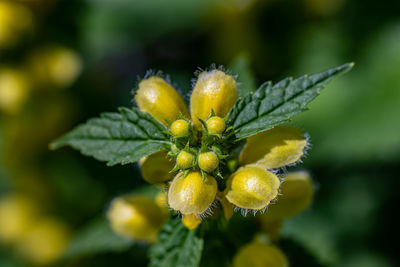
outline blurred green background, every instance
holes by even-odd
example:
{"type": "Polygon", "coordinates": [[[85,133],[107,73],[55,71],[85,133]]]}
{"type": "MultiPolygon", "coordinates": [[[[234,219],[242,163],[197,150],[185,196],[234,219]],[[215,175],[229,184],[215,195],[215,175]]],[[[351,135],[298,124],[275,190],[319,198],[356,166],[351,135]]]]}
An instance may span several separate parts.
{"type": "MultiPolygon", "coordinates": [[[[131,91],[148,70],[161,70],[168,75],[187,100],[196,70],[215,63],[240,74],[237,80],[244,85],[256,86],[267,80],[277,81],[281,78],[317,72],[352,60],[357,64],[352,71],[329,85],[310,106],[311,110],[296,117],[292,123],[308,133],[313,146],[301,167],[309,170],[318,187],[313,205],[304,213],[286,222],[283,231],[282,249],[286,252],[293,266],[352,266],[375,267],[400,266],[397,248],[399,221],[396,216],[400,199],[397,192],[400,169],[400,2],[393,0],[374,1],[368,0],[133,0],[40,0],[10,1],[0,0],[0,197],[15,196],[27,199],[36,206],[26,208],[53,222],[60,240],[69,240],[100,225],[96,220],[92,228],[86,226],[102,215],[113,197],[139,188],[144,185],[136,165],[110,167],[69,149],[52,152],[46,147],[50,141],[74,126],[104,111],[114,111],[119,106],[133,106],[131,91]]],[[[38,244],[35,238],[16,247],[5,241],[0,247],[0,266],[30,266],[35,265],[80,266],[144,266],[147,261],[145,244],[129,244],[123,240],[113,240],[107,233],[91,234],[98,239],[99,247],[88,244],[85,253],[75,253],[54,264],[55,252],[47,251],[48,262],[37,260],[33,251],[38,244]],[[108,236],[110,240],[101,240],[101,235],[108,236]]],[[[213,257],[225,257],[206,240],[205,251],[210,262],[203,262],[203,266],[214,266],[213,257]]],[[[238,228],[232,225],[232,231],[246,227],[245,223],[238,228]]]]}

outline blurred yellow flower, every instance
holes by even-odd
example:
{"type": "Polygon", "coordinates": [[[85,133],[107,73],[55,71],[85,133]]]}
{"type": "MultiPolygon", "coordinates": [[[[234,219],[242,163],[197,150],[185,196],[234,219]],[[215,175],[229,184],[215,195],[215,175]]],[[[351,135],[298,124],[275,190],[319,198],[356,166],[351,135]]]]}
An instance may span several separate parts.
{"type": "Polygon", "coordinates": [[[174,177],[174,173],[169,172],[173,169],[174,163],[167,156],[167,151],[161,151],[143,158],[139,162],[141,169],[141,173],[144,180],[152,184],[158,184],[166,182],[174,177]]]}
{"type": "Polygon", "coordinates": [[[117,234],[136,240],[146,242],[153,242],[156,240],[156,236],[162,225],[166,219],[166,214],[155,200],[144,196],[128,195],[126,196],[119,197],[113,200],[107,214],[109,220],[112,228],[117,234]]]}
{"type": "Polygon", "coordinates": [[[33,27],[33,17],[30,9],[16,1],[0,1],[0,48],[9,47],[14,45],[20,40],[24,33],[29,32],[33,27]]]}
{"type": "Polygon", "coordinates": [[[36,265],[44,266],[55,262],[59,258],[70,241],[71,235],[70,231],[66,225],[62,222],[53,218],[42,218],[33,225],[17,246],[17,251],[27,260],[36,265]]]}
{"type": "Polygon", "coordinates": [[[32,200],[24,196],[16,195],[11,195],[0,198],[0,242],[7,244],[15,243],[21,240],[27,232],[32,226],[35,221],[38,214],[37,207],[34,205],[32,200]]]}
{"type": "Polygon", "coordinates": [[[283,181],[281,187],[280,194],[276,202],[269,207],[267,212],[261,217],[265,219],[272,220],[282,219],[289,218],[298,214],[308,207],[312,200],[314,192],[313,184],[311,178],[307,172],[301,171],[303,172],[294,172],[286,174],[283,178],[283,181]]]}
{"type": "Polygon", "coordinates": [[[28,60],[28,69],[30,70],[32,77],[37,84],[38,88],[42,89],[43,87],[48,88],[66,88],[72,85],[81,73],[83,66],[82,60],[76,52],[66,47],[59,46],[55,45],[56,46],[47,46],[32,52],[28,60]]]}
{"type": "Polygon", "coordinates": [[[276,246],[262,243],[258,241],[254,241],[239,249],[233,260],[233,266],[236,267],[288,267],[289,265],[288,261],[286,257],[280,249],[276,246]]]}
{"type": "Polygon", "coordinates": [[[30,86],[29,79],[26,73],[20,70],[12,68],[0,68],[0,111],[8,113],[14,113],[18,111],[27,98],[30,90],[30,86]]]}

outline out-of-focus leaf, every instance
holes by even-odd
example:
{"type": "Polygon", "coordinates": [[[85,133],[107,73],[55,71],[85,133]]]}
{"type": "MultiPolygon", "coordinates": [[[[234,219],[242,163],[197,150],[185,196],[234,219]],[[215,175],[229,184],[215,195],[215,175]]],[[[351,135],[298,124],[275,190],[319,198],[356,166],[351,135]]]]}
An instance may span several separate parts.
{"type": "Polygon", "coordinates": [[[113,252],[120,252],[124,251],[128,249],[133,245],[132,241],[119,236],[114,233],[110,227],[108,222],[105,217],[101,217],[90,224],[82,230],[68,246],[64,255],[65,258],[70,258],[100,253],[113,252]]]}
{"type": "Polygon", "coordinates": [[[317,261],[323,264],[332,265],[338,261],[339,257],[336,245],[335,235],[329,222],[314,216],[305,216],[302,214],[293,219],[287,220],[281,233],[281,237],[292,240],[311,252],[319,260],[317,261]]]}
{"type": "Polygon", "coordinates": [[[238,97],[242,97],[242,98],[255,91],[256,89],[256,84],[254,75],[251,70],[249,57],[245,54],[240,54],[234,59],[228,67],[233,72],[231,73],[236,74],[238,75],[237,79],[238,85],[238,97]]]}
{"type": "Polygon", "coordinates": [[[141,158],[166,148],[169,144],[165,126],[153,118],[150,114],[142,112],[136,108],[129,109],[125,108],[120,108],[118,113],[103,113],[100,118],[95,118],[91,119],[85,124],[80,125],[59,139],[51,143],[50,148],[55,149],[69,145],[76,149],[80,150],[82,154],[93,157],[101,161],[106,161],[109,166],[120,164],[126,164],[136,162],[141,158]]]}
{"type": "MultiPolygon", "coordinates": [[[[309,105],[313,112],[307,112],[296,117],[295,122],[306,129],[315,145],[312,150],[310,160],[315,164],[321,161],[338,164],[338,162],[350,164],[365,162],[394,162],[398,159],[400,148],[400,125],[399,121],[400,107],[400,81],[398,77],[398,70],[400,66],[400,23],[396,22],[374,33],[360,52],[357,61],[358,66],[351,75],[344,77],[331,85],[328,90],[324,90],[318,98],[309,105]]],[[[338,33],[337,28],[330,28],[322,27],[308,36],[304,43],[306,48],[296,69],[298,71],[312,71],[318,68],[333,64],[343,55],[339,43],[346,44],[346,39],[338,33]]]]}
{"type": "Polygon", "coordinates": [[[203,247],[203,240],[196,235],[197,229],[191,230],[189,231],[181,222],[178,218],[175,218],[166,223],[158,236],[158,242],[150,249],[150,267],[167,267],[171,266],[180,267],[187,267],[198,266],[201,258],[201,254],[203,247]]]}
{"type": "Polygon", "coordinates": [[[261,85],[254,94],[251,94],[242,99],[239,99],[230,113],[227,125],[235,129],[235,136],[236,140],[240,140],[255,134],[269,129],[290,119],[295,115],[304,111],[307,109],[307,104],[314,99],[328,82],[339,75],[348,71],[353,67],[354,63],[348,63],[328,70],[323,72],[314,74],[309,76],[305,75],[295,79],[287,78],[273,85],[270,81],[261,85]]]}

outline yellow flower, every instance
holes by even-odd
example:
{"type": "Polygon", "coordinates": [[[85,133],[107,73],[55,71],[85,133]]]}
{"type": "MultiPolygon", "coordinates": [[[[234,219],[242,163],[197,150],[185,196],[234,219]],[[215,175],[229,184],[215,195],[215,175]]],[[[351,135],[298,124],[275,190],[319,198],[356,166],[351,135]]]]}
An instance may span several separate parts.
{"type": "Polygon", "coordinates": [[[188,111],[183,99],[175,89],[166,81],[160,77],[156,76],[152,76],[147,79],[142,80],[139,84],[139,87],[135,95],[135,100],[138,106],[142,111],[150,113],[154,117],[165,125],[167,126],[171,123],[179,118],[180,112],[184,117],[189,117],[188,111]]]}
{"type": "Polygon", "coordinates": [[[210,71],[201,73],[198,78],[197,82],[192,93],[190,104],[192,121],[197,129],[201,130],[202,125],[199,119],[206,121],[210,115],[212,109],[216,116],[222,117],[226,116],[236,102],[237,92],[236,82],[233,77],[219,70],[212,70],[210,71]]]}
{"type": "Polygon", "coordinates": [[[200,216],[198,216],[194,214],[183,214],[182,222],[185,226],[187,228],[190,230],[197,228],[200,224],[202,220],[201,220],[200,216]]]}
{"type": "Polygon", "coordinates": [[[264,165],[266,168],[271,169],[282,167],[297,162],[304,154],[304,150],[307,145],[307,140],[297,128],[285,126],[278,126],[266,131],[262,132],[248,138],[246,144],[239,157],[239,161],[240,165],[243,165],[257,162],[257,164],[264,165]]]}
{"type": "Polygon", "coordinates": [[[35,220],[38,212],[37,207],[33,204],[32,200],[23,196],[13,195],[8,196],[4,197],[0,200],[0,242],[5,243],[14,243],[20,241],[27,232],[31,227],[35,220]]]}
{"type": "Polygon", "coordinates": [[[0,47],[9,47],[15,45],[21,38],[23,34],[28,32],[32,29],[33,25],[33,17],[31,11],[25,6],[20,4],[15,1],[0,1],[0,47]]]}
{"type": "Polygon", "coordinates": [[[44,266],[55,262],[62,254],[69,242],[71,237],[70,231],[66,225],[60,221],[52,218],[43,218],[36,223],[18,244],[17,249],[20,254],[26,259],[36,265],[44,266]]]}
{"type": "Polygon", "coordinates": [[[167,156],[167,151],[160,151],[143,158],[139,162],[141,169],[141,173],[144,180],[152,184],[156,184],[163,183],[173,178],[174,174],[169,172],[173,169],[174,163],[167,156]]]}
{"type": "Polygon", "coordinates": [[[0,110],[9,113],[14,113],[18,111],[21,106],[26,100],[28,96],[30,88],[29,79],[27,75],[23,72],[19,70],[10,68],[4,68],[0,70],[0,110]]]}
{"type": "Polygon", "coordinates": [[[312,200],[313,194],[314,193],[312,181],[308,173],[306,172],[295,172],[286,174],[284,177],[281,187],[280,194],[275,203],[269,206],[268,210],[259,218],[263,221],[274,221],[281,220],[297,215],[309,206],[312,200]]]}
{"type": "Polygon", "coordinates": [[[200,168],[206,172],[213,172],[217,167],[218,169],[219,161],[218,157],[215,153],[211,151],[209,152],[200,153],[198,156],[198,164],[200,168]]]}
{"type": "Polygon", "coordinates": [[[126,195],[128,196],[119,197],[113,200],[107,215],[110,221],[112,229],[118,234],[135,240],[146,242],[153,242],[156,240],[156,236],[166,218],[166,214],[154,200],[147,197],[142,196],[126,195]]]}
{"type": "Polygon", "coordinates": [[[254,241],[239,249],[233,260],[233,266],[236,267],[288,267],[289,265],[288,261],[286,257],[280,249],[276,246],[262,243],[258,241],[254,241]]]}
{"type": "Polygon", "coordinates": [[[51,46],[42,48],[31,53],[28,60],[28,66],[32,76],[36,83],[38,88],[42,89],[47,87],[64,88],[70,87],[80,74],[82,70],[83,64],[82,60],[76,52],[68,48],[60,46],[51,46]]]}
{"type": "Polygon", "coordinates": [[[225,195],[228,200],[229,201],[238,207],[245,209],[258,210],[264,209],[271,201],[277,197],[280,184],[280,181],[278,177],[261,166],[254,164],[252,165],[247,165],[238,169],[237,171],[230,176],[226,184],[225,195]]]}
{"type": "Polygon", "coordinates": [[[177,175],[173,180],[169,188],[168,195],[168,203],[171,208],[183,214],[194,214],[199,215],[204,213],[210,206],[213,202],[215,198],[217,190],[217,184],[214,177],[207,175],[206,179],[203,181],[201,173],[198,171],[191,171],[185,176],[182,172],[177,174],[177,175]]]}

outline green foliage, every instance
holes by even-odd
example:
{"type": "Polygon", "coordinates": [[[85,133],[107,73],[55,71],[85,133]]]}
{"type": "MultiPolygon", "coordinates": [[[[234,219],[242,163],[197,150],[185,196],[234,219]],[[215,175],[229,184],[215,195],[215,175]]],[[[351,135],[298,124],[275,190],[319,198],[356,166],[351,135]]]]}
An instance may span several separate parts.
{"type": "Polygon", "coordinates": [[[180,267],[185,267],[198,266],[200,261],[201,255],[203,248],[203,240],[196,235],[197,229],[189,230],[180,222],[179,218],[175,218],[166,223],[163,228],[158,237],[158,242],[150,249],[150,267],[167,267],[171,266],[180,267]]]}
{"type": "Polygon", "coordinates": [[[153,118],[150,114],[142,112],[136,108],[129,109],[125,108],[120,108],[118,113],[103,113],[100,118],[95,118],[88,120],[88,122],[79,126],[59,139],[51,143],[50,148],[55,149],[68,145],[76,149],[80,150],[82,154],[93,157],[101,161],[106,161],[109,166],[120,164],[126,164],[136,162],[141,158],[161,150],[168,147],[168,135],[164,132],[168,129],[159,122],[153,118]]]}
{"type": "Polygon", "coordinates": [[[240,140],[255,134],[269,129],[288,120],[295,115],[307,110],[307,104],[313,100],[319,93],[322,88],[330,81],[337,76],[350,70],[354,64],[349,63],[315,74],[309,76],[305,75],[295,79],[287,78],[273,85],[270,81],[263,84],[257,89],[255,93],[238,100],[234,107],[230,113],[227,123],[228,127],[232,127],[236,130],[235,135],[236,140],[240,140]]]}
{"type": "Polygon", "coordinates": [[[106,218],[101,217],[90,224],[79,234],[75,238],[69,245],[66,250],[64,254],[64,258],[70,258],[101,253],[112,252],[120,252],[124,251],[128,249],[132,246],[133,242],[117,235],[112,231],[106,218]]]}

